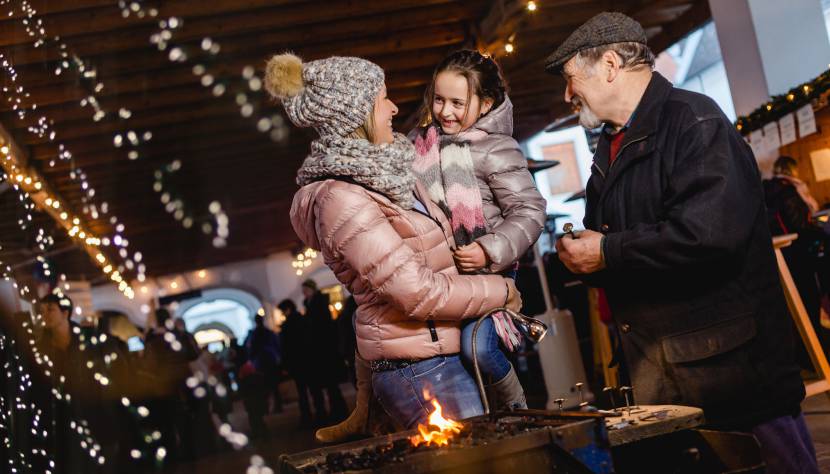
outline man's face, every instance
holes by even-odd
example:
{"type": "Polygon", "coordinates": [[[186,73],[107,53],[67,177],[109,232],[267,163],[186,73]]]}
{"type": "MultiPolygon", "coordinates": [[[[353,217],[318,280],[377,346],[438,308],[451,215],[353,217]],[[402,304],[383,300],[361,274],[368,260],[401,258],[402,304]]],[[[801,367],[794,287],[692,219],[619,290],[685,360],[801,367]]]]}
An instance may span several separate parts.
{"type": "Polygon", "coordinates": [[[61,325],[68,317],[65,311],[55,302],[47,302],[40,305],[40,310],[44,323],[47,328],[55,328],[61,325]]]}
{"type": "Polygon", "coordinates": [[[587,129],[595,129],[602,125],[603,120],[598,113],[599,109],[603,106],[608,84],[597,71],[598,67],[594,65],[585,65],[575,56],[564,65],[563,76],[566,81],[566,86],[564,100],[572,105],[574,112],[578,113],[580,125],[587,129]]]}
{"type": "Polygon", "coordinates": [[[302,292],[304,296],[306,299],[310,298],[314,295],[315,291],[312,288],[305,286],[302,287],[302,292]]]}

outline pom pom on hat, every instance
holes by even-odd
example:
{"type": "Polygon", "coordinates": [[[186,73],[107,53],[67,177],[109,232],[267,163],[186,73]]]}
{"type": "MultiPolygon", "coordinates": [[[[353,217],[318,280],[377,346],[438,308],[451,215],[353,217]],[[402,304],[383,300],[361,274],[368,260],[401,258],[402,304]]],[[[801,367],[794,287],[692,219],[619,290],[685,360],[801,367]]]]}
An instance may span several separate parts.
{"type": "Polygon", "coordinates": [[[303,62],[298,56],[288,53],[273,56],[267,63],[265,75],[265,87],[270,94],[276,98],[284,99],[296,96],[301,93],[304,87],[304,83],[302,75],[303,71],[303,62]]]}

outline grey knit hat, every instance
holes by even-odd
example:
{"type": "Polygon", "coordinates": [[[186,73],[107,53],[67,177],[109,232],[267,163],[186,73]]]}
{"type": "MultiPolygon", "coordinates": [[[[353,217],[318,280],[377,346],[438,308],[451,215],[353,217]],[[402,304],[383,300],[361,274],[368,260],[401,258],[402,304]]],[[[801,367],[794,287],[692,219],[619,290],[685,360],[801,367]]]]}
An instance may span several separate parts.
{"type": "Polygon", "coordinates": [[[281,54],[271,58],[266,66],[265,85],[271,96],[281,99],[290,120],[298,127],[314,127],[321,137],[330,136],[345,137],[363,125],[373,110],[375,100],[384,83],[384,71],[377,65],[364,59],[353,57],[333,57],[303,63],[300,58],[292,54],[281,54]]]}
{"type": "Polygon", "coordinates": [[[632,42],[647,44],[647,36],[642,26],[635,20],[622,13],[616,12],[603,12],[591,18],[573,32],[547,59],[545,63],[545,70],[550,73],[559,73],[566,62],[581,51],[592,48],[615,43],[632,42]]]}

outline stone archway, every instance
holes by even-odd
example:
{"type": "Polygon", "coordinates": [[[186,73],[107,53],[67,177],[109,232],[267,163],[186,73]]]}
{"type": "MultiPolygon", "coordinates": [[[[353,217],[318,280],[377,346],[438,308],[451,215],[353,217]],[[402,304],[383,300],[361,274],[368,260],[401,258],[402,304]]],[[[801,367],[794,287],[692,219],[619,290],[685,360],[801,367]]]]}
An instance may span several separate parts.
{"type": "Polygon", "coordinates": [[[253,318],[262,307],[262,302],[251,293],[235,288],[212,288],[203,290],[201,296],[180,302],[176,310],[176,314],[183,319],[189,332],[193,333],[202,328],[215,328],[228,332],[241,343],[254,324],[253,318]]]}

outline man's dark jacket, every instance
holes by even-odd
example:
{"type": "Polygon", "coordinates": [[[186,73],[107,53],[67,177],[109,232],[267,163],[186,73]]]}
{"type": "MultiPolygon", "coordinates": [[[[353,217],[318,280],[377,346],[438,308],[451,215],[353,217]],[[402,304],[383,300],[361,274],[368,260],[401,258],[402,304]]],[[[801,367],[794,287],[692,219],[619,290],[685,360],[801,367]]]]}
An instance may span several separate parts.
{"type": "Polygon", "coordinates": [[[606,234],[603,247],[607,268],[594,276],[596,284],[605,288],[613,317],[618,325],[638,404],[670,403],[703,407],[707,421],[719,427],[747,428],[779,416],[797,414],[805,391],[792,355],[793,335],[768,229],[760,176],[752,152],[717,105],[704,95],[675,88],[664,78],[655,72],[628,127],[616,160],[609,169],[609,140],[605,133],[599,142],[587,191],[586,227],[606,234]]]}

